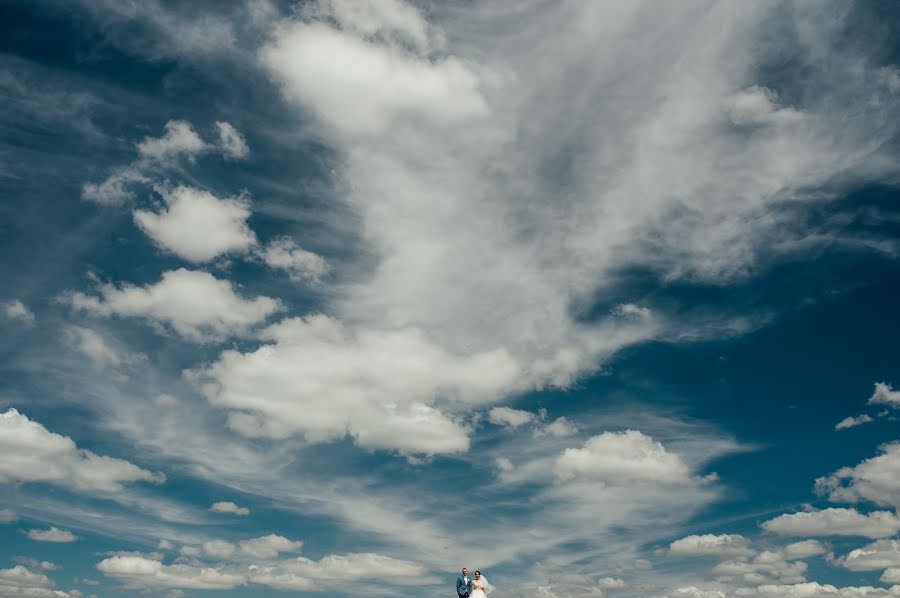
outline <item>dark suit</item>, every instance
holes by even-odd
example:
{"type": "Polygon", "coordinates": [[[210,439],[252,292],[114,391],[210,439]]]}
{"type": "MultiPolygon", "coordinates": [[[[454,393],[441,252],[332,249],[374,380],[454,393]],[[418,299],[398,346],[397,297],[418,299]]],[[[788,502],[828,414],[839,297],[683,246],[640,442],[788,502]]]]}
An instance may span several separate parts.
{"type": "Polygon", "coordinates": [[[471,590],[471,579],[465,579],[461,574],[457,579],[456,585],[457,593],[460,598],[465,598],[470,594],[471,590]]]}

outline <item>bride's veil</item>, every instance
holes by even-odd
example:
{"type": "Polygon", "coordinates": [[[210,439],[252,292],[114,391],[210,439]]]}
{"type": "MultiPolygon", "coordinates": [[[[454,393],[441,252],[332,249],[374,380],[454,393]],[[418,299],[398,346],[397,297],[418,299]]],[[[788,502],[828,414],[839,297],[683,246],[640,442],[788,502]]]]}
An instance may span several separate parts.
{"type": "Polygon", "coordinates": [[[485,594],[488,594],[492,592],[495,588],[491,585],[486,577],[482,574],[481,575],[481,579],[484,583],[484,586],[483,590],[485,594]]]}

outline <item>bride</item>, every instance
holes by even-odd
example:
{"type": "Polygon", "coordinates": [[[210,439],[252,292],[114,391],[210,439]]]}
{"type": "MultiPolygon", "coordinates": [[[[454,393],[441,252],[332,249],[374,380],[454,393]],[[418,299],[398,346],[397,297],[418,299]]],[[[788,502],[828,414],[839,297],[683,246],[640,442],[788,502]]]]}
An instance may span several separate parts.
{"type": "Polygon", "coordinates": [[[472,591],[469,598],[486,598],[486,595],[494,589],[488,582],[486,578],[482,576],[480,571],[475,571],[474,578],[471,583],[472,591]]]}

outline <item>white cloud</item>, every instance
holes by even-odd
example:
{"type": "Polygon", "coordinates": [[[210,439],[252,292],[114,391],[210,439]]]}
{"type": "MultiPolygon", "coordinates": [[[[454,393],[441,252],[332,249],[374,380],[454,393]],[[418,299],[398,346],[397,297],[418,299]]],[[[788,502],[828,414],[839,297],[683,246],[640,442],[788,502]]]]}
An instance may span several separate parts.
{"type": "Polygon", "coordinates": [[[864,501],[870,501],[876,504],[900,509],[900,440],[880,446],[880,455],[864,461],[854,467],[843,467],[830,475],[816,479],[816,490],[819,494],[827,496],[830,501],[853,503],[864,501]]]}
{"type": "Polygon", "coordinates": [[[242,552],[250,556],[260,559],[272,559],[277,557],[280,553],[287,552],[297,552],[301,550],[302,546],[302,542],[298,541],[292,541],[284,537],[274,534],[270,534],[262,537],[239,541],[239,546],[242,552]]]}
{"type": "Polygon", "coordinates": [[[712,573],[720,577],[725,576],[736,577],[745,583],[760,584],[776,582],[784,584],[793,584],[805,582],[806,563],[801,561],[788,562],[782,553],[767,551],[763,551],[750,560],[732,560],[719,563],[712,569],[712,573]]]}
{"type": "Polygon", "coordinates": [[[0,482],[44,482],[57,484],[82,492],[115,492],[120,490],[122,483],[138,481],[161,483],[165,479],[163,475],[146,471],[125,460],[102,456],[77,447],[70,438],[50,432],[38,423],[32,421],[13,408],[0,415],[0,452],[5,456],[0,462],[0,482]]]}
{"type": "MultiPolygon", "coordinates": [[[[660,12],[655,3],[564,5],[470,5],[458,10],[435,8],[428,13],[447,30],[446,39],[406,3],[321,2],[314,9],[282,21],[258,56],[286,99],[321,126],[317,133],[341,156],[334,180],[335,195],[360,221],[362,275],[340,285],[330,316],[364,330],[422,329],[435,344],[451,352],[474,354],[501,346],[523,366],[522,384],[566,386],[623,347],[653,337],[733,332],[736,326],[673,319],[632,302],[600,314],[590,323],[573,319],[573,306],[589,311],[597,291],[613,287],[621,271],[641,267],[662,278],[723,282],[750,275],[797,235],[782,205],[788,197],[798,206],[819,200],[835,180],[869,180],[897,170],[887,142],[898,131],[895,92],[863,59],[832,47],[829,36],[791,40],[790,50],[800,63],[827,46],[834,67],[813,76],[828,94],[807,96],[793,108],[757,80],[765,57],[751,50],[767,37],[775,10],[764,3],[739,3],[708,13],[698,5],[670,5],[660,12]],[[489,35],[503,11],[514,10],[526,36],[489,35]],[[654,34],[654,51],[634,54],[632,40],[654,34]],[[597,56],[629,56],[629,61],[593,60],[597,56]],[[724,29],[735,32],[727,41],[717,34],[724,29]],[[861,110],[866,118],[847,118],[861,110]]],[[[808,25],[809,14],[799,11],[791,17],[808,25]]]]}
{"type": "Polygon", "coordinates": [[[633,317],[648,318],[653,316],[652,311],[648,308],[628,303],[630,304],[622,304],[618,305],[613,309],[612,313],[618,316],[625,317],[633,317]]]}
{"type": "Polygon", "coordinates": [[[250,202],[242,197],[232,198],[219,198],[206,190],[180,185],[173,188],[156,187],[167,205],[160,211],[135,210],[133,214],[135,222],[159,247],[194,263],[207,262],[222,254],[245,252],[256,244],[256,238],[246,222],[251,213],[250,202]]]}
{"type": "Polygon", "coordinates": [[[246,158],[249,154],[249,148],[243,136],[231,124],[217,120],[216,125],[219,137],[219,146],[224,155],[231,158],[238,159],[246,158]]]}
{"type": "Polygon", "coordinates": [[[24,597],[39,598],[83,598],[82,594],[75,590],[68,592],[54,589],[55,585],[53,581],[44,574],[35,572],[21,565],[6,569],[0,569],[0,598],[20,598],[24,597]]]}
{"type": "Polygon", "coordinates": [[[463,425],[428,404],[444,395],[469,403],[488,402],[515,382],[519,367],[504,351],[493,351],[466,357],[453,356],[431,342],[417,329],[395,331],[349,330],[327,316],[287,319],[263,331],[260,338],[275,342],[246,353],[227,351],[214,363],[191,374],[213,405],[231,410],[230,426],[246,436],[282,437],[301,433],[309,442],[322,442],[351,435],[360,447],[430,454],[459,452],[468,448],[467,430],[463,425]]]}
{"type": "Polygon", "coordinates": [[[27,326],[33,325],[35,320],[35,314],[20,300],[16,299],[7,303],[3,304],[3,309],[7,318],[20,321],[27,326]]]}
{"type": "Polygon", "coordinates": [[[685,586],[677,589],[666,594],[664,598],[727,598],[726,594],[720,590],[708,589],[703,589],[693,586],[685,586]]]}
{"type": "MultiPolygon", "coordinates": [[[[102,183],[85,183],[82,188],[82,198],[102,204],[111,205],[119,204],[135,196],[129,187],[134,183],[150,183],[163,172],[176,166],[181,158],[193,163],[198,155],[211,151],[214,147],[202,139],[191,123],[181,120],[170,120],[165,125],[166,133],[160,137],[146,137],[136,145],[138,157],[130,164],[116,168],[102,183]]],[[[219,143],[218,148],[226,158],[245,158],[249,151],[241,134],[229,124],[225,122],[216,122],[219,143]]]]}
{"type": "Polygon", "coordinates": [[[403,49],[385,45],[368,43],[353,33],[336,29],[320,23],[293,22],[282,24],[269,44],[263,48],[259,56],[287,97],[315,111],[330,128],[350,137],[378,135],[406,122],[411,125],[447,127],[487,115],[488,108],[479,90],[479,81],[463,62],[452,57],[434,60],[421,59],[403,49]]]}
{"type": "Polygon", "coordinates": [[[885,570],[880,578],[880,582],[887,583],[900,584],[900,568],[896,567],[892,567],[885,570]]]}
{"type": "Polygon", "coordinates": [[[816,540],[811,539],[789,544],[783,550],[784,558],[788,560],[803,559],[815,556],[824,555],[828,553],[828,547],[816,540]]]}
{"type": "Polygon", "coordinates": [[[553,468],[555,475],[562,480],[585,478],[601,480],[614,484],[631,481],[652,481],[664,483],[684,483],[690,480],[690,470],[677,454],[668,452],[662,444],[636,430],[628,430],[623,432],[605,432],[586,441],[581,449],[572,448],[566,449],[556,461],[553,468]]]}
{"type": "Polygon", "coordinates": [[[396,45],[412,45],[415,50],[426,50],[432,41],[430,37],[434,34],[420,12],[414,7],[401,0],[375,0],[371,2],[361,3],[350,0],[322,0],[305,6],[308,15],[318,17],[329,17],[335,19],[343,28],[352,30],[364,37],[372,38],[376,37],[396,45]]]}
{"type": "Polygon", "coordinates": [[[872,538],[881,538],[893,535],[900,531],[900,518],[888,511],[879,511],[863,514],[854,509],[842,508],[829,508],[824,510],[784,514],[760,524],[766,530],[783,536],[860,536],[872,538]]]}
{"type": "Polygon", "coordinates": [[[749,546],[749,542],[744,536],[733,534],[723,534],[719,535],[709,534],[702,535],[692,535],[675,541],[670,544],[667,554],[671,556],[747,556],[755,553],[749,546]]]}
{"type": "Polygon", "coordinates": [[[45,530],[33,529],[28,531],[27,535],[31,540],[43,542],[58,543],[68,543],[76,541],[79,538],[69,531],[60,529],[55,527],[51,527],[45,530]]]}
{"type": "Polygon", "coordinates": [[[900,407],[900,391],[895,391],[890,384],[881,382],[879,383],[875,383],[875,389],[868,402],[870,404],[883,404],[895,407],[900,407]]]}
{"type": "Polygon", "coordinates": [[[126,587],[134,589],[166,589],[170,588],[226,590],[246,584],[246,576],[239,572],[227,571],[212,567],[197,567],[180,564],[167,565],[155,560],[139,557],[114,556],[103,560],[96,565],[98,571],[123,583],[126,587]]]}
{"type": "Polygon", "coordinates": [[[626,586],[624,580],[618,578],[607,577],[597,580],[597,586],[603,589],[620,589],[626,586]]]}
{"type": "Polygon", "coordinates": [[[536,417],[533,413],[527,411],[514,409],[506,407],[496,407],[491,409],[488,415],[488,420],[493,424],[502,426],[517,427],[535,421],[536,417]]]}
{"type": "Polygon", "coordinates": [[[854,571],[868,571],[884,569],[892,567],[900,567],[900,540],[892,540],[882,539],[874,542],[864,547],[852,550],[847,556],[837,559],[835,563],[844,568],[854,571]]]}
{"type": "Polygon", "coordinates": [[[344,555],[328,555],[317,561],[301,557],[269,567],[259,567],[252,570],[249,577],[252,582],[282,590],[312,590],[333,584],[351,582],[366,579],[383,579],[387,573],[392,584],[414,586],[435,581],[428,576],[428,570],[418,564],[371,553],[357,553],[344,555]]]}
{"type": "Polygon", "coordinates": [[[553,437],[562,438],[572,436],[578,432],[578,428],[575,424],[565,417],[560,417],[552,422],[544,426],[535,429],[534,434],[535,437],[549,436],[553,437]]]}
{"type": "Polygon", "coordinates": [[[71,325],[66,328],[66,335],[69,340],[78,351],[88,357],[97,368],[110,368],[114,369],[123,366],[133,365],[141,362],[146,359],[145,355],[133,353],[124,349],[112,347],[105,337],[95,330],[84,327],[71,325]]]}
{"type": "Polygon", "coordinates": [[[133,192],[128,188],[131,183],[144,183],[150,180],[136,166],[128,166],[117,170],[101,183],[84,183],[82,190],[82,198],[101,204],[112,205],[121,203],[133,197],[133,192]]]}
{"type": "Polygon", "coordinates": [[[81,293],[72,293],[68,299],[74,307],[107,316],[142,317],[154,323],[168,325],[188,340],[198,342],[246,333],[249,328],[260,323],[281,308],[279,301],[263,296],[247,300],[236,294],[230,281],[217,279],[205,271],[193,271],[182,269],[165,272],[159,282],[143,287],[124,285],[120,288],[109,285],[101,286],[99,298],[81,293]]]}
{"type": "Polygon", "coordinates": [[[835,426],[835,430],[841,430],[850,428],[874,421],[872,417],[866,414],[855,417],[849,416],[842,420],[835,426]]]}
{"type": "Polygon", "coordinates": [[[178,120],[169,120],[165,126],[166,132],[161,138],[147,137],[137,144],[138,153],[141,157],[151,159],[160,162],[166,162],[184,156],[191,160],[198,154],[207,150],[210,146],[197,134],[190,122],[178,120]]]}
{"type": "Polygon", "coordinates": [[[742,125],[754,124],[758,125],[765,124],[775,124],[803,118],[803,113],[788,107],[779,107],[776,93],[770,89],[759,86],[754,86],[741,90],[731,98],[729,109],[731,119],[735,124],[742,125]]]}
{"type": "Polygon", "coordinates": [[[896,590],[890,589],[878,588],[870,586],[850,586],[839,588],[829,584],[821,584],[817,582],[807,582],[794,584],[769,584],[761,585],[755,588],[743,588],[736,591],[735,595],[740,597],[767,598],[825,598],[829,597],[842,598],[886,598],[900,595],[896,590]]]}
{"type": "Polygon", "coordinates": [[[12,523],[18,520],[18,514],[14,511],[10,509],[2,509],[0,512],[0,523],[12,523]]]}
{"type": "Polygon", "coordinates": [[[225,502],[216,502],[210,507],[210,511],[222,513],[229,513],[242,516],[250,515],[250,510],[245,507],[240,507],[233,502],[227,501],[225,502]]]}
{"type": "Polygon", "coordinates": [[[60,565],[47,561],[42,561],[37,559],[18,556],[14,560],[19,564],[24,566],[32,570],[53,571],[61,569],[60,565]]]}
{"type": "MultiPolygon", "coordinates": [[[[433,582],[426,569],[414,563],[371,553],[353,553],[344,555],[328,555],[317,561],[300,557],[276,562],[237,567],[226,563],[212,568],[181,564],[166,565],[156,560],[133,556],[117,556],[103,560],[96,566],[100,572],[121,582],[130,589],[213,589],[226,590],[252,583],[282,590],[303,590],[318,589],[323,583],[334,589],[336,584],[344,584],[367,579],[379,579],[389,574],[394,585],[416,585],[433,582]]],[[[269,559],[277,557],[277,551],[267,550],[258,558],[269,559]]],[[[234,553],[220,555],[228,559],[234,553]]]]}
{"type": "Polygon", "coordinates": [[[296,282],[317,283],[321,282],[321,278],[329,271],[329,266],[325,259],[315,253],[300,248],[291,238],[284,237],[272,241],[258,252],[261,258],[269,267],[287,271],[291,279],[296,282]]]}

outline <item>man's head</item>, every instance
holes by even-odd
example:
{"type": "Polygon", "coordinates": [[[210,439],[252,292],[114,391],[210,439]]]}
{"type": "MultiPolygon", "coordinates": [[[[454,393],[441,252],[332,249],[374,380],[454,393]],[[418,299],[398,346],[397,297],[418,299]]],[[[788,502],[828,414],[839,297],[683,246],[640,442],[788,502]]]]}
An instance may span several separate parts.
{"type": "Polygon", "coordinates": [[[467,576],[467,569],[468,568],[464,567],[462,569],[462,574],[464,577],[467,576]]]}

